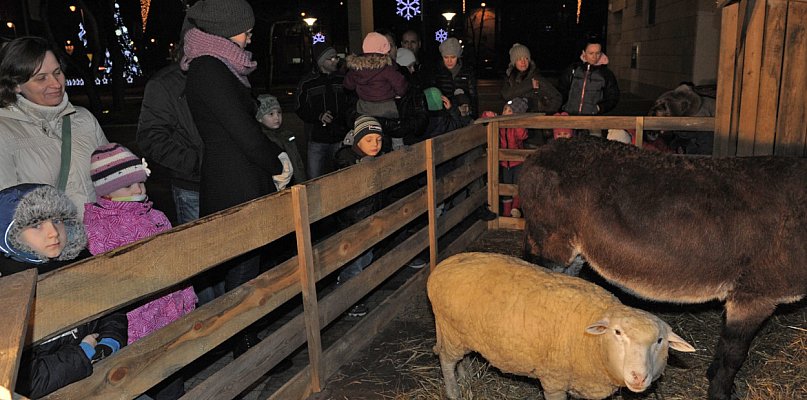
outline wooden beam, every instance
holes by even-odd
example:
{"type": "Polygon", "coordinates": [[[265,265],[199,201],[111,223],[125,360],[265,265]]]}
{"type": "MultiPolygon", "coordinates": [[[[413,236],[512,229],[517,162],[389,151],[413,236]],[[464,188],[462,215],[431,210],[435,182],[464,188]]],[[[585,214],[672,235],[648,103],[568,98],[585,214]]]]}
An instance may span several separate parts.
{"type": "Polygon", "coordinates": [[[805,28],[807,24],[807,3],[790,1],[788,5],[786,37],[784,51],[785,57],[782,63],[782,88],[780,95],[777,130],[774,155],[793,156],[804,156],[807,136],[807,104],[805,90],[807,86],[807,70],[796,67],[807,58],[807,32],[805,28]]]}
{"type": "Polygon", "coordinates": [[[718,76],[713,156],[725,157],[730,155],[730,142],[732,138],[731,130],[732,110],[735,89],[737,48],[736,47],[738,12],[739,8],[738,3],[723,7],[721,19],[721,33],[720,38],[718,76]]]}
{"type": "Polygon", "coordinates": [[[308,218],[307,198],[305,186],[296,185],[292,188],[293,210],[299,263],[298,268],[302,290],[303,304],[309,359],[312,369],[310,387],[315,392],[320,392],[322,387],[323,366],[321,362],[322,350],[317,299],[316,279],[311,242],[310,225],[308,218]]]}
{"type": "Polygon", "coordinates": [[[23,346],[27,332],[29,318],[36,285],[37,271],[34,267],[11,275],[0,278],[0,302],[5,310],[0,315],[0,397],[4,395],[2,391],[7,391],[10,399],[10,395],[14,390],[23,346]]]}
{"type": "Polygon", "coordinates": [[[645,117],[637,117],[635,127],[635,138],[634,142],[635,146],[641,148],[643,144],[643,137],[645,117]]]}
{"type": "MultiPolygon", "coordinates": [[[[487,124],[487,141],[488,145],[487,152],[487,168],[488,174],[487,178],[488,196],[488,204],[492,212],[498,214],[499,208],[499,128],[499,122],[494,120],[487,124]]],[[[498,229],[498,221],[495,219],[488,222],[488,229],[498,229]]]]}
{"type": "Polygon", "coordinates": [[[436,222],[436,210],[437,204],[435,183],[436,179],[434,152],[434,141],[430,139],[426,141],[426,161],[425,165],[427,180],[427,207],[428,219],[429,241],[429,252],[430,268],[432,269],[436,266],[438,246],[437,245],[436,222]]]}
{"type": "Polygon", "coordinates": [[[654,117],[632,116],[547,116],[532,114],[515,115],[478,120],[478,122],[487,124],[489,129],[491,123],[498,123],[498,128],[514,128],[547,129],[563,127],[571,127],[579,129],[635,129],[637,118],[644,118],[646,130],[675,130],[714,131],[714,118],[710,117],[654,117]]]}
{"type": "Polygon", "coordinates": [[[747,10],[750,14],[749,22],[744,40],[744,53],[742,86],[740,96],[740,104],[739,119],[737,129],[737,156],[744,156],[753,155],[758,111],[758,101],[760,94],[760,72],[762,64],[763,44],[763,38],[766,16],[766,0],[759,0],[754,3],[753,7],[747,10]]]}
{"type": "Polygon", "coordinates": [[[775,141],[782,67],[784,56],[784,37],[787,8],[787,3],[782,1],[769,1],[768,6],[765,27],[762,62],[760,73],[760,87],[759,91],[762,95],[758,99],[758,104],[753,155],[773,155],[775,141]]]}

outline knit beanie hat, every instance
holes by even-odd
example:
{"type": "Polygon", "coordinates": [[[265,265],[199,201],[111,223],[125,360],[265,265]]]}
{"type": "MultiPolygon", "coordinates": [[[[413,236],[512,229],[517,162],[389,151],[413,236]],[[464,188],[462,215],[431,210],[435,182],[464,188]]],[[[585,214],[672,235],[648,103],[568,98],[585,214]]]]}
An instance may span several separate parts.
{"type": "Polygon", "coordinates": [[[20,240],[20,234],[25,228],[49,219],[59,219],[63,222],[67,236],[65,246],[57,260],[72,260],[86,247],[87,239],[83,224],[80,220],[76,206],[66,195],[50,185],[26,183],[10,187],[0,191],[0,208],[3,212],[0,216],[0,227],[5,233],[0,239],[0,250],[16,261],[41,264],[50,260],[46,256],[38,254],[27,244],[20,240]]]}
{"type": "Polygon", "coordinates": [[[442,93],[438,88],[434,87],[430,87],[423,90],[426,98],[427,103],[427,107],[429,111],[438,111],[442,109],[443,105],[441,97],[442,93]]]}
{"type": "MultiPolygon", "coordinates": [[[[562,135],[573,135],[574,133],[573,129],[569,128],[553,128],[553,138],[557,138],[562,135]]],[[[563,111],[565,112],[557,112],[552,115],[557,116],[569,116],[568,112],[563,111]]]]}
{"type": "Polygon", "coordinates": [[[362,49],[364,53],[371,53],[386,54],[390,52],[390,47],[389,40],[383,35],[379,33],[375,32],[370,32],[365,37],[362,45],[362,49]]]}
{"type": "Polygon", "coordinates": [[[412,64],[416,62],[416,57],[414,53],[410,50],[406,48],[399,48],[397,51],[397,57],[396,61],[399,66],[407,67],[412,64]]]}
{"type": "Polygon", "coordinates": [[[193,5],[186,13],[186,17],[191,23],[204,32],[221,37],[228,38],[245,32],[252,28],[255,23],[255,19],[252,8],[246,0],[202,0],[193,5]]]}
{"type": "Polygon", "coordinates": [[[265,94],[258,96],[259,105],[258,109],[256,113],[256,118],[259,122],[263,116],[269,113],[273,110],[276,109],[280,110],[281,108],[279,102],[276,97],[270,94],[265,94]]]}
{"type": "Polygon", "coordinates": [[[515,64],[519,59],[524,58],[530,59],[531,57],[529,48],[519,43],[515,43],[509,51],[510,60],[510,64],[515,64]]]}
{"type": "Polygon", "coordinates": [[[357,118],[354,123],[354,129],[348,132],[342,144],[355,147],[360,140],[365,136],[369,134],[374,134],[383,135],[382,127],[376,118],[370,116],[362,115],[357,118]]]}
{"type": "Polygon", "coordinates": [[[511,107],[514,114],[523,113],[527,111],[528,107],[527,100],[521,97],[516,97],[506,103],[511,107]]]}
{"type": "Polygon", "coordinates": [[[317,42],[319,43],[314,44],[312,48],[313,60],[318,64],[316,65],[321,66],[324,61],[329,59],[337,55],[336,50],[330,45],[326,44],[322,42],[317,42]]]}
{"type": "Polygon", "coordinates": [[[110,143],[98,147],[92,154],[91,159],[91,178],[95,187],[96,195],[100,197],[107,195],[116,190],[127,187],[135,183],[145,182],[150,172],[147,168],[147,164],[122,145],[115,143],[110,143]]]}
{"type": "Polygon", "coordinates": [[[458,39],[453,37],[447,39],[439,45],[439,50],[442,56],[446,56],[453,55],[457,57],[460,57],[462,53],[462,48],[460,44],[458,39]]]}
{"type": "Polygon", "coordinates": [[[457,88],[454,92],[453,101],[454,105],[458,106],[466,104],[470,104],[470,97],[465,93],[463,89],[462,89],[457,88]]]}

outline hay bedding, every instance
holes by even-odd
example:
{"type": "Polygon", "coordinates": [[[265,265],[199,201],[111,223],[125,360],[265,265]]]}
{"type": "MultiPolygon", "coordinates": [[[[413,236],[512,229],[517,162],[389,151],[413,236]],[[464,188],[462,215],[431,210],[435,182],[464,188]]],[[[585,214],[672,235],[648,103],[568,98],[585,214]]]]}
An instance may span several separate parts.
{"type": "MultiPolygon", "coordinates": [[[[322,397],[333,399],[395,399],[437,400],[445,399],[439,361],[432,351],[435,340],[433,318],[424,292],[409,304],[405,311],[391,323],[357,359],[343,367],[327,384],[328,394],[322,397]]],[[[747,360],[735,381],[739,400],[807,399],[807,305],[803,302],[782,307],[764,326],[754,341],[747,360]]],[[[639,302],[621,295],[623,301],[655,313],[667,322],[697,349],[696,353],[684,354],[672,351],[665,374],[646,392],[637,394],[624,389],[613,395],[611,399],[705,399],[708,385],[705,373],[711,360],[721,324],[721,305],[716,304],[686,307],[639,302]]],[[[502,373],[477,355],[465,358],[469,379],[460,381],[463,399],[543,399],[537,380],[502,373]]],[[[489,231],[467,250],[495,252],[517,256],[521,254],[521,232],[507,231],[489,231]]]]}

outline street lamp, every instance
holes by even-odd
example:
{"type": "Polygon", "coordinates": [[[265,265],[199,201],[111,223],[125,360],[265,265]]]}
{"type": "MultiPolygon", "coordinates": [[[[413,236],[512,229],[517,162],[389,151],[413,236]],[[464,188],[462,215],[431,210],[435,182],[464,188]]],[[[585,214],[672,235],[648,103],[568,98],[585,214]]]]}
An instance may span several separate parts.
{"type": "MultiPolygon", "coordinates": [[[[310,57],[314,63],[317,60],[313,60],[313,27],[317,20],[317,18],[311,17],[310,16],[302,19],[305,22],[309,29],[310,36],[308,42],[308,43],[310,47],[310,57]]],[[[301,16],[305,17],[305,13],[301,13],[301,16]]]]}
{"type": "Polygon", "coordinates": [[[446,19],[447,23],[447,28],[449,31],[450,33],[451,29],[450,24],[452,19],[453,19],[456,14],[457,13],[451,12],[446,12],[441,15],[446,19]]]}
{"type": "Polygon", "coordinates": [[[6,26],[10,29],[12,29],[14,33],[14,36],[16,39],[17,35],[16,26],[12,21],[8,21],[6,24],[6,26]]]}

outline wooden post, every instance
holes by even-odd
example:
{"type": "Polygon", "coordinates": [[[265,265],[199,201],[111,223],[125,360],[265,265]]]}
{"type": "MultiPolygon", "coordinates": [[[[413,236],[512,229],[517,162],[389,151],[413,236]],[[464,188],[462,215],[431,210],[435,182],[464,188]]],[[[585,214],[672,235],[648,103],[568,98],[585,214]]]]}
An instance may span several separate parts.
{"type": "Polygon", "coordinates": [[[425,167],[427,178],[427,204],[428,220],[430,269],[433,269],[437,264],[437,257],[438,253],[436,227],[436,192],[435,181],[436,183],[435,170],[434,143],[432,139],[426,140],[425,149],[426,153],[425,160],[425,167]]]}
{"type": "MultiPolygon", "coordinates": [[[[498,215],[499,205],[499,125],[498,121],[493,121],[487,124],[487,141],[488,149],[487,153],[488,171],[488,203],[491,210],[498,215]]],[[[499,223],[498,218],[488,222],[488,229],[499,229],[499,223]]]]}
{"type": "Polygon", "coordinates": [[[5,310],[0,316],[0,399],[10,399],[16,381],[20,358],[27,331],[28,324],[37,278],[37,270],[33,268],[0,279],[0,302],[5,310]]]}
{"type": "Polygon", "coordinates": [[[642,148],[643,144],[644,116],[640,116],[636,118],[635,137],[635,146],[642,148]]]}
{"type": "Polygon", "coordinates": [[[324,366],[322,362],[322,350],[316,288],[316,276],[314,270],[313,253],[311,243],[310,226],[308,216],[308,203],[306,187],[302,185],[294,185],[292,189],[292,202],[298,253],[299,270],[302,292],[309,357],[311,368],[311,390],[316,393],[322,390],[321,381],[324,375],[324,366]]]}

